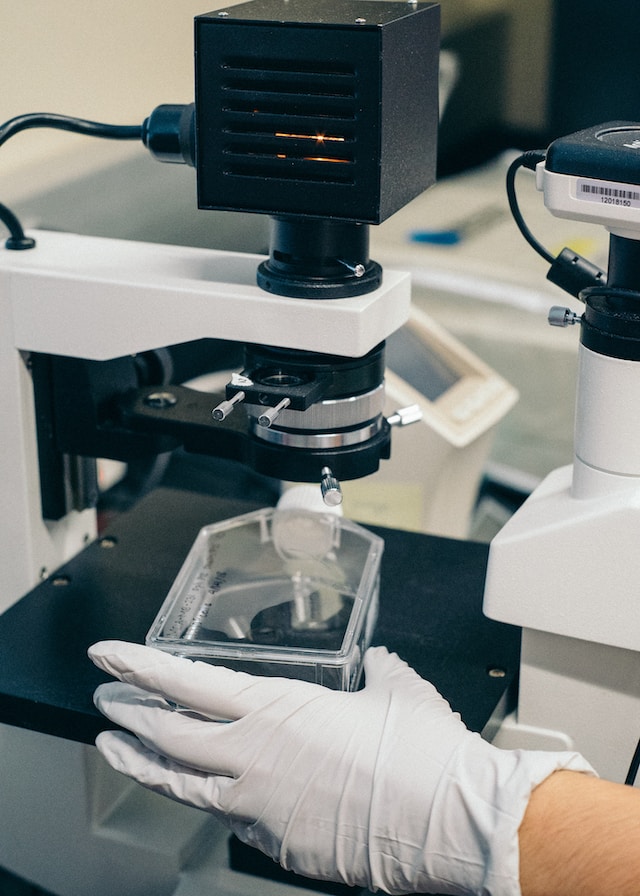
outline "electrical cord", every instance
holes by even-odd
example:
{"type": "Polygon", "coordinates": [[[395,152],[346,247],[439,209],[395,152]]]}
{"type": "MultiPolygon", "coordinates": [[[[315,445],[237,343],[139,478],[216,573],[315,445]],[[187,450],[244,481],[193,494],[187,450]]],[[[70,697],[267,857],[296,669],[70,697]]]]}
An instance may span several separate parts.
{"type": "Polygon", "coordinates": [[[35,245],[35,239],[26,236],[19,220],[13,212],[7,207],[0,203],[0,219],[5,225],[11,234],[5,244],[6,248],[16,250],[33,248],[35,245]]]}
{"type": "Polygon", "coordinates": [[[32,113],[15,117],[0,126],[0,146],[10,138],[21,131],[38,127],[45,127],[67,131],[84,135],[118,140],[142,139],[143,125],[127,126],[113,125],[90,121],[74,117],[50,113],[32,113]]]}
{"type": "Polygon", "coordinates": [[[625,785],[634,786],[640,765],[640,739],[636,746],[625,780],[625,785]]]}
{"type": "MultiPolygon", "coordinates": [[[[16,134],[25,130],[38,127],[45,127],[72,132],[83,135],[118,140],[143,140],[144,125],[126,126],[106,124],[53,113],[32,113],[15,117],[0,126],[0,146],[16,134]]],[[[35,240],[26,236],[17,216],[4,205],[0,204],[0,220],[9,230],[10,236],[5,244],[7,249],[20,250],[29,249],[35,247],[35,240]]]]}
{"type": "Polygon", "coordinates": [[[515,179],[518,170],[523,167],[533,171],[538,163],[545,160],[547,151],[539,150],[525,152],[514,160],[509,167],[506,177],[506,189],[510,210],[515,222],[524,238],[549,264],[553,264],[555,258],[534,236],[526,224],[519,207],[515,187],[515,179]]]}
{"type": "Polygon", "coordinates": [[[524,153],[513,161],[509,167],[506,177],[506,191],[511,213],[522,235],[529,244],[550,266],[547,279],[571,295],[582,300],[582,294],[585,289],[606,284],[606,272],[571,249],[565,248],[555,257],[534,236],[525,222],[518,204],[515,185],[517,171],[523,167],[535,171],[537,165],[546,160],[546,150],[532,150],[524,153]]]}

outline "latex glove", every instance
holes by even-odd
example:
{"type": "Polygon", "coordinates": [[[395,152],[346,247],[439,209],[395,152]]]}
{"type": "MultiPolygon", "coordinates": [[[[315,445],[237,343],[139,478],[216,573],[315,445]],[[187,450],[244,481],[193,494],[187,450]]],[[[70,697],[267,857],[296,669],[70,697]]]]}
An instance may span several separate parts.
{"type": "Polygon", "coordinates": [[[286,868],[310,877],[382,889],[391,894],[426,892],[504,896],[519,894],[517,833],[532,789],[557,768],[590,769],[578,755],[499,750],[468,731],[434,687],[384,648],[368,649],[365,658],[366,688],[356,693],[345,693],[294,680],[262,678],[172,656],[150,648],[119,642],[102,642],[89,650],[95,664],[125,682],[102,685],[95,693],[96,706],[114,722],[136,733],[138,740],[124,733],[104,732],[96,743],[110,765],[151,789],[215,814],[244,842],[256,846],[286,868]],[[175,711],[175,704],[191,712],[175,711]]]}

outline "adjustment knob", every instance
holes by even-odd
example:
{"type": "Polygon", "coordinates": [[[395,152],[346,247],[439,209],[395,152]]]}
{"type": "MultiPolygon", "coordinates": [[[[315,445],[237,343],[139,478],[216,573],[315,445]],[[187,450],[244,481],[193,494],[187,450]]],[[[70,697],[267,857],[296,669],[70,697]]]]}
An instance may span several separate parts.
{"type": "Polygon", "coordinates": [[[339,481],[333,474],[329,467],[324,467],[322,471],[320,484],[322,497],[325,504],[332,507],[336,507],[342,503],[343,497],[341,487],[339,481]]]}

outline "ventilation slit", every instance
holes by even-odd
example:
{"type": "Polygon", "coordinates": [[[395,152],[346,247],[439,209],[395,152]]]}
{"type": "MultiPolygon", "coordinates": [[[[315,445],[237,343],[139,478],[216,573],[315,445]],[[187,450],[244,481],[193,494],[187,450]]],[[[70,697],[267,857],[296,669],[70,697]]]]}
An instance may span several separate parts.
{"type": "Polygon", "coordinates": [[[224,164],[226,173],[237,176],[321,183],[353,184],[355,179],[357,108],[355,71],[347,67],[306,64],[235,58],[222,63],[222,123],[224,164]]]}

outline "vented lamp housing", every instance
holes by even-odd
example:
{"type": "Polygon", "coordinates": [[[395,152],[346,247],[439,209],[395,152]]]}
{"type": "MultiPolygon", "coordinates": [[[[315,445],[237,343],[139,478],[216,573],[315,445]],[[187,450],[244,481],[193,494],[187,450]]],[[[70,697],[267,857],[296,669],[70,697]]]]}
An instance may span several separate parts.
{"type": "Polygon", "coordinates": [[[196,17],[196,160],[199,208],[314,217],[373,224],[380,223],[430,186],[435,181],[438,102],[439,6],[435,3],[379,2],[375,0],[255,0],[196,17]]]}

